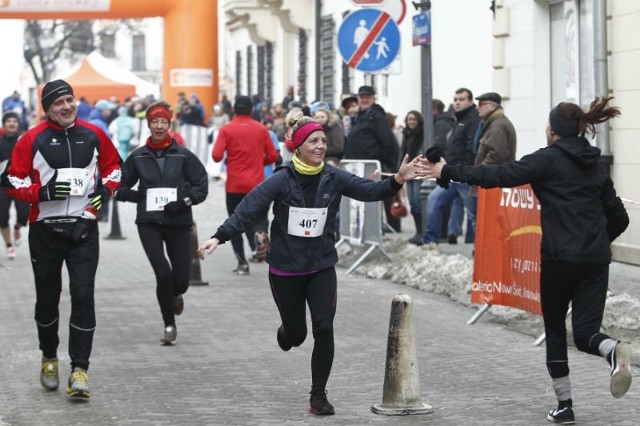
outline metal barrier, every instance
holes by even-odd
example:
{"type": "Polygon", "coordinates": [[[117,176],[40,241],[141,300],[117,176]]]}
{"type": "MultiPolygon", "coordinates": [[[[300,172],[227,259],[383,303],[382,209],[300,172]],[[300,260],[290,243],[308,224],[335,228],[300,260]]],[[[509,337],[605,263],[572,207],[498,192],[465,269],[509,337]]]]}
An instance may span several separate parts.
{"type": "MultiPolygon", "coordinates": [[[[393,259],[382,249],[382,202],[360,202],[343,196],[340,207],[340,239],[334,247],[338,248],[341,244],[346,243],[350,245],[369,245],[368,249],[347,270],[348,275],[359,266],[376,248],[391,261],[393,259]]],[[[380,181],[380,162],[376,160],[342,160],[339,166],[355,175],[380,181]]]]}
{"type": "Polygon", "coordinates": [[[184,124],[180,126],[179,133],[182,135],[189,150],[197,156],[204,165],[206,165],[210,156],[211,147],[208,143],[207,136],[208,129],[203,126],[188,124],[184,124]]]}

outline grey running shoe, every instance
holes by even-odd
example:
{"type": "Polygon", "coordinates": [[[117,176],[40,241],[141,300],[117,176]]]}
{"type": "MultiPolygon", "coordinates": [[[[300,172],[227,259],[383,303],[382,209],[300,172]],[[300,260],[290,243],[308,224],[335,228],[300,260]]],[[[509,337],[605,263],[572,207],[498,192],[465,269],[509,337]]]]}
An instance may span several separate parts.
{"type": "Polygon", "coordinates": [[[58,389],[59,383],[58,358],[49,358],[41,357],[42,363],[40,375],[40,382],[43,387],[48,390],[53,391],[58,389]]]}
{"type": "Polygon", "coordinates": [[[86,371],[77,367],[73,369],[69,378],[68,385],[66,392],[73,398],[90,398],[90,393],[88,383],[88,375],[86,371]]]}
{"type": "Polygon", "coordinates": [[[174,304],[174,314],[177,315],[181,315],[184,309],[184,300],[182,295],[177,295],[179,296],[174,296],[173,300],[174,304]]]}
{"type": "Polygon", "coordinates": [[[629,347],[627,344],[619,342],[609,355],[608,359],[611,371],[610,388],[611,394],[616,398],[620,398],[626,394],[632,382],[632,377],[630,368],[631,360],[631,352],[629,347]]]}
{"type": "Polygon", "coordinates": [[[249,273],[249,264],[247,263],[238,263],[238,264],[234,270],[232,272],[236,273],[238,275],[248,275],[249,273]]]}
{"type": "Polygon", "coordinates": [[[559,401],[558,408],[549,412],[547,416],[547,420],[554,423],[563,424],[574,424],[575,420],[574,413],[572,409],[572,400],[570,399],[565,401],[559,401]]]}
{"type": "Polygon", "coordinates": [[[176,343],[177,337],[177,330],[175,326],[167,326],[164,331],[164,335],[163,336],[160,340],[163,345],[173,345],[176,343]]]}

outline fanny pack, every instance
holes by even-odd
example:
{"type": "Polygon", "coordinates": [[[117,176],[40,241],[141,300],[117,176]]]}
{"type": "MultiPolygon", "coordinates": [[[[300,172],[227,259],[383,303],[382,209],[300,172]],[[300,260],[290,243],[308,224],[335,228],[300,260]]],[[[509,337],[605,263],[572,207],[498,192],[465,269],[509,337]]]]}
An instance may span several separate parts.
{"type": "Polygon", "coordinates": [[[48,218],[43,220],[42,222],[46,230],[55,236],[75,242],[80,242],[87,238],[88,235],[96,224],[95,220],[83,218],[64,217],[62,218],[48,218]]]}

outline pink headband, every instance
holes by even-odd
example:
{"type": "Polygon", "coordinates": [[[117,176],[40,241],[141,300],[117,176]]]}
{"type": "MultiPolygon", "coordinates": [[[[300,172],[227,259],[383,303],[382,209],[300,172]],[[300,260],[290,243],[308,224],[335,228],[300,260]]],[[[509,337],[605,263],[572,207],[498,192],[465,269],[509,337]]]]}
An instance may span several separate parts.
{"type": "Polygon", "coordinates": [[[310,134],[316,131],[325,131],[322,125],[316,122],[308,122],[303,125],[297,129],[292,138],[293,144],[293,148],[296,149],[303,144],[310,134]]]}

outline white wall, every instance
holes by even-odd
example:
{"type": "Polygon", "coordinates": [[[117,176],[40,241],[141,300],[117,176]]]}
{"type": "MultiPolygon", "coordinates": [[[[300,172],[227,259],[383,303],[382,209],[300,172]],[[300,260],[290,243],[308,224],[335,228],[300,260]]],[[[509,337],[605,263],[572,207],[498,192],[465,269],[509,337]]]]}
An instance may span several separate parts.
{"type": "Polygon", "coordinates": [[[2,53],[3,61],[0,67],[0,101],[13,93],[14,90],[18,90],[22,94],[22,99],[28,102],[28,88],[27,75],[23,75],[22,71],[25,64],[23,57],[24,21],[20,20],[0,20],[0,40],[3,40],[2,45],[2,53]]]}

